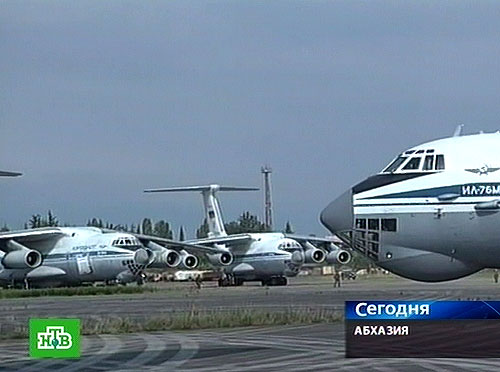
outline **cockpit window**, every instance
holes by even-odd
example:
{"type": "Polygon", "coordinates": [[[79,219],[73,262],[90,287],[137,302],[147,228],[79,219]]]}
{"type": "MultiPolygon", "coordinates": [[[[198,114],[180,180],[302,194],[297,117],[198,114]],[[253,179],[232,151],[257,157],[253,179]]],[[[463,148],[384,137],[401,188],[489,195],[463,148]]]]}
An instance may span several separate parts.
{"type": "Polygon", "coordinates": [[[136,238],[135,237],[132,237],[128,238],[119,238],[113,241],[112,244],[113,246],[122,247],[126,247],[141,246],[141,245],[140,241],[136,238]]]}
{"type": "Polygon", "coordinates": [[[403,168],[403,170],[418,170],[420,165],[421,158],[419,157],[413,157],[403,168]]]}
{"type": "Polygon", "coordinates": [[[415,153],[417,154],[421,154],[424,153],[424,150],[419,150],[415,153]]]}
{"type": "Polygon", "coordinates": [[[394,160],[383,172],[389,172],[391,173],[395,171],[406,161],[407,157],[400,156],[394,160]]]}
{"type": "Polygon", "coordinates": [[[429,170],[433,170],[434,156],[430,155],[427,155],[425,158],[423,166],[423,169],[424,171],[429,170]]]}
{"type": "Polygon", "coordinates": [[[436,164],[435,169],[438,170],[444,170],[445,168],[444,155],[437,155],[436,158],[436,164]]]}

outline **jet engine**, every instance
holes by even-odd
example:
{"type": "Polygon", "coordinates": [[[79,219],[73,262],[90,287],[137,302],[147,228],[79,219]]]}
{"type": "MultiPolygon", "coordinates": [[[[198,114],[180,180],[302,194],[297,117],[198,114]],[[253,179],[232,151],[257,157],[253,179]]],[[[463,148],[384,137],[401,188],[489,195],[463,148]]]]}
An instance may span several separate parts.
{"type": "Polygon", "coordinates": [[[199,262],[198,258],[184,250],[180,252],[180,254],[181,262],[179,266],[185,269],[193,269],[197,267],[199,262]]]}
{"type": "Polygon", "coordinates": [[[153,251],[154,259],[150,266],[150,267],[163,268],[167,267],[174,268],[178,266],[181,262],[181,257],[179,253],[173,250],[171,250],[153,242],[148,242],[147,247],[153,251]]]}
{"type": "Polygon", "coordinates": [[[349,263],[351,261],[352,257],[351,253],[347,251],[341,249],[337,249],[328,253],[326,258],[326,262],[329,264],[340,264],[344,265],[349,263]]]}
{"type": "Polygon", "coordinates": [[[32,269],[41,265],[42,259],[41,253],[35,250],[24,249],[10,252],[5,255],[2,260],[2,264],[5,268],[12,269],[32,269]]]}
{"type": "Polygon", "coordinates": [[[233,255],[229,252],[221,252],[223,253],[212,254],[208,254],[207,257],[210,263],[215,266],[226,266],[230,265],[233,261],[233,255]]]}
{"type": "Polygon", "coordinates": [[[304,243],[305,248],[306,248],[304,253],[305,257],[305,263],[308,264],[319,264],[324,262],[325,261],[326,255],[324,251],[315,247],[315,246],[308,242],[304,243]]]}
{"type": "Polygon", "coordinates": [[[154,254],[151,250],[143,248],[141,248],[136,250],[134,256],[134,260],[136,264],[148,266],[149,265],[154,261],[154,254]]]}
{"type": "Polygon", "coordinates": [[[12,250],[5,254],[2,259],[2,264],[5,268],[12,269],[32,269],[37,267],[41,265],[42,261],[42,256],[40,252],[28,248],[23,245],[12,240],[7,242],[7,247],[12,250]]]}
{"type": "Polygon", "coordinates": [[[163,251],[159,252],[155,252],[155,260],[152,265],[153,267],[157,266],[157,264],[161,265],[162,267],[166,266],[172,268],[174,268],[178,266],[181,262],[181,257],[179,253],[173,250],[170,250],[165,248],[163,251]]]}

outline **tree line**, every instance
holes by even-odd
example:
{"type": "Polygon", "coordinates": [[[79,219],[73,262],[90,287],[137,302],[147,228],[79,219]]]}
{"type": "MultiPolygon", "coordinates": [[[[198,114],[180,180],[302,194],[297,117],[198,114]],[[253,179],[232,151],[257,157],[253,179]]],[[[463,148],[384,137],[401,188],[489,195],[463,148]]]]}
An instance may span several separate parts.
{"type": "MultiPolygon", "coordinates": [[[[174,239],[174,234],[169,223],[165,220],[154,221],[150,218],[144,218],[139,223],[125,224],[115,224],[100,218],[94,217],[87,221],[86,226],[140,234],[156,236],[168,239],[174,239]]],[[[237,220],[224,223],[227,234],[251,233],[270,232],[271,230],[265,223],[260,220],[258,216],[254,215],[248,211],[244,211],[237,220]]],[[[69,227],[69,224],[61,224],[56,215],[50,209],[46,215],[36,214],[32,215],[28,221],[23,225],[25,229],[48,227],[56,227],[60,226],[69,227]]],[[[204,238],[208,236],[208,225],[205,218],[200,226],[196,229],[196,239],[204,238]]],[[[184,227],[180,226],[177,236],[178,241],[185,241],[185,234],[184,227]]],[[[291,223],[288,221],[282,231],[286,233],[294,233],[291,223]]],[[[0,231],[9,231],[8,225],[4,225],[0,231]]]]}

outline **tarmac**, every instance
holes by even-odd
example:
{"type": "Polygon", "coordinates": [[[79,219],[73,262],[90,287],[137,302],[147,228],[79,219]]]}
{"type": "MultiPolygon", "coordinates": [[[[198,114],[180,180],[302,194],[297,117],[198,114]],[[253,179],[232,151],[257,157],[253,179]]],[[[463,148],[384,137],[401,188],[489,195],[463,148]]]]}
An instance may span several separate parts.
{"type": "MultiPolygon", "coordinates": [[[[73,371],[102,371],[106,370],[127,371],[149,370],[156,371],[248,371],[355,370],[392,371],[396,370],[427,371],[488,371],[500,368],[500,359],[350,359],[344,357],[344,327],[342,322],[327,324],[240,328],[175,332],[171,331],[114,335],[82,336],[82,357],[77,360],[33,360],[27,357],[27,340],[0,340],[0,371],[37,371],[50,370],[73,371]]],[[[92,317],[110,315],[139,317],[173,311],[184,311],[191,308],[220,310],[247,307],[277,311],[289,307],[324,308],[343,309],[344,300],[378,299],[439,300],[465,300],[470,299],[495,300],[500,298],[500,284],[495,285],[489,276],[481,275],[446,283],[426,284],[395,278],[379,278],[368,280],[345,281],[341,289],[334,289],[330,278],[296,278],[289,286],[265,288],[254,285],[230,288],[219,288],[208,284],[199,292],[193,289],[191,284],[175,284],[172,289],[162,289],[157,292],[135,295],[89,296],[81,297],[55,297],[1,300],[0,305],[0,325],[7,327],[26,321],[30,317],[92,317]]],[[[161,288],[171,288],[172,284],[164,283],[161,288]]]]}

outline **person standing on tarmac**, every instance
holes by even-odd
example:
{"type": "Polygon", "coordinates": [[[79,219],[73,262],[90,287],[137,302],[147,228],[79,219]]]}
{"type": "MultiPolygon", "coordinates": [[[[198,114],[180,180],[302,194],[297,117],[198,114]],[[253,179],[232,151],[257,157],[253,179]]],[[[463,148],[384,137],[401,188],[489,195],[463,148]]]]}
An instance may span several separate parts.
{"type": "Polygon", "coordinates": [[[198,275],[195,280],[195,283],[198,290],[202,289],[201,288],[202,283],[202,279],[201,275],[198,275]]]}
{"type": "Polygon", "coordinates": [[[341,282],[340,273],[336,270],[334,273],[333,280],[334,278],[334,288],[339,287],[340,289],[341,285],[341,282]]]}
{"type": "Polygon", "coordinates": [[[493,278],[495,283],[498,283],[499,275],[498,269],[495,269],[494,271],[493,278]]]}

